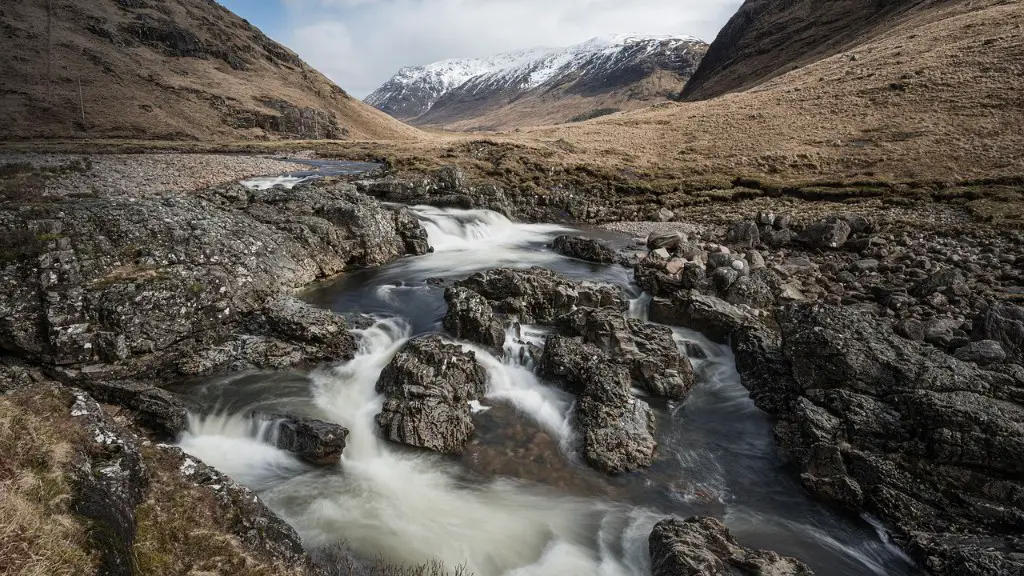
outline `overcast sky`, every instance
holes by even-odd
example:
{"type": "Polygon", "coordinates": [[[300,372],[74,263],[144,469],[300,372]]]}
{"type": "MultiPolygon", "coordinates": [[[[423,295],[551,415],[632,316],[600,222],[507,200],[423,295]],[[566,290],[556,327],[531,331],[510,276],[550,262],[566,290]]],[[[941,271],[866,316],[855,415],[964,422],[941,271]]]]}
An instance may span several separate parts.
{"type": "Polygon", "coordinates": [[[449,58],[485,56],[509,50],[542,46],[567,46],[601,35],[620,33],[653,34],[689,34],[710,42],[743,0],[220,0],[225,5],[289,47],[353,95],[362,99],[404,66],[421,65],[449,58]]]}

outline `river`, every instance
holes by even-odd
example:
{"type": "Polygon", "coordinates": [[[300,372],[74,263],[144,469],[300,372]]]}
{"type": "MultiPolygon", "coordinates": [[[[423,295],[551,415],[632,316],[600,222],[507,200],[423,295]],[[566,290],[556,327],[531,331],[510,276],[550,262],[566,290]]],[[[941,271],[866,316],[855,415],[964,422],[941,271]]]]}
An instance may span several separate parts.
{"type": "Polygon", "coordinates": [[[916,575],[916,568],[866,519],[839,515],[808,497],[773,440],[771,419],[755,407],[740,383],[730,350],[688,330],[674,330],[682,354],[688,341],[699,345],[707,359],[692,359],[699,384],[686,400],[678,403],[648,399],[657,415],[657,459],[649,470],[617,477],[604,476],[585,467],[574,453],[575,440],[568,419],[574,398],[539,379],[518,350],[524,341],[543,342],[544,329],[526,326],[508,343],[504,361],[476,348],[477,356],[489,372],[489,392],[476,413],[477,435],[460,460],[408,449],[379,440],[373,420],[383,401],[374,389],[378,374],[408,339],[440,331],[446,303],[436,279],[458,279],[488,268],[545,266],[570,278],[617,283],[635,299],[629,314],[644,319],[647,301],[631,283],[631,271],[622,267],[589,264],[560,256],[546,247],[552,238],[569,230],[555,225],[513,223],[498,213],[416,207],[435,252],[347,275],[308,291],[307,300],[340,313],[366,313],[377,319],[372,326],[358,331],[359,353],[353,360],[311,373],[248,374],[210,382],[194,389],[195,397],[223,415],[194,420],[180,444],[186,450],[257,491],[268,505],[296,528],[310,549],[342,542],[359,556],[410,564],[436,560],[479,576],[518,575],[649,575],[648,537],[655,522],[668,516],[713,515],[725,521],[741,544],[797,557],[821,575],[916,575]],[[328,470],[310,468],[264,442],[265,434],[239,415],[255,409],[298,413],[342,424],[351,430],[341,466],[328,470]]]}

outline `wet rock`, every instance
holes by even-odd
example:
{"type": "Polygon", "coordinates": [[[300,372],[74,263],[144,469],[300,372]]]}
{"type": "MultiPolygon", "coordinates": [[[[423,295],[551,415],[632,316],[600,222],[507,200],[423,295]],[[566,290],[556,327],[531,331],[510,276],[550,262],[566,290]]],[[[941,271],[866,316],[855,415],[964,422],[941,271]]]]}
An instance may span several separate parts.
{"type": "Polygon", "coordinates": [[[836,217],[829,218],[816,222],[806,227],[799,237],[799,241],[814,249],[824,250],[841,248],[846,242],[852,231],[851,226],[845,221],[836,217]]]}
{"type": "Polygon", "coordinates": [[[728,342],[731,334],[745,324],[756,322],[756,318],[723,300],[712,296],[703,295],[693,291],[681,291],[670,298],[655,298],[651,303],[650,316],[652,321],[664,324],[684,327],[699,331],[717,342],[728,342]]]}
{"type": "Polygon", "coordinates": [[[630,395],[631,380],[627,368],[601,362],[588,364],[582,373],[587,383],[577,400],[573,415],[573,422],[582,437],[582,450],[585,460],[597,470],[610,474],[619,474],[646,468],[651,465],[656,444],[654,437],[654,416],[648,404],[630,395]]]}
{"type": "Polygon", "coordinates": [[[293,297],[280,296],[272,299],[264,305],[262,313],[273,333],[294,342],[299,342],[311,345],[326,360],[344,361],[352,359],[356,349],[355,339],[349,331],[343,318],[331,311],[315,307],[293,297]]]}
{"type": "Polygon", "coordinates": [[[319,466],[327,466],[339,464],[349,431],[342,426],[315,419],[298,417],[289,415],[254,412],[251,417],[257,422],[269,422],[273,426],[270,440],[280,449],[294,453],[307,462],[319,466]]]}
{"type": "MultiPolygon", "coordinates": [[[[815,496],[881,519],[891,527],[898,542],[910,549],[914,535],[931,534],[944,543],[918,559],[936,566],[949,566],[974,553],[972,538],[1006,539],[1024,522],[1024,503],[1017,496],[1024,467],[1024,415],[1017,380],[1008,373],[986,371],[935,348],[897,336],[885,323],[847,308],[797,302],[778,314],[782,342],[777,349],[771,337],[747,341],[746,346],[734,348],[745,383],[760,406],[777,416],[776,437],[800,467],[802,484],[815,496]]],[[[1010,563],[1021,551],[1019,544],[995,555],[1010,563]]]]}
{"type": "Polygon", "coordinates": [[[445,290],[445,299],[448,304],[448,310],[442,321],[444,328],[456,338],[478,343],[496,350],[502,350],[505,342],[506,335],[503,323],[494,314],[488,301],[478,294],[466,288],[450,287],[445,290]]]}
{"type": "Polygon", "coordinates": [[[652,560],[652,576],[715,576],[724,575],[747,576],[812,576],[813,572],[805,565],[794,558],[784,557],[772,551],[747,549],[738,543],[723,523],[716,519],[708,517],[694,517],[684,520],[674,518],[663,520],[656,524],[649,538],[649,547],[652,560]]]}
{"type": "Polygon", "coordinates": [[[556,238],[553,242],[552,247],[556,252],[569,257],[591,262],[610,264],[619,261],[617,253],[603,242],[585,237],[564,235],[556,238]]]}
{"type": "Polygon", "coordinates": [[[954,356],[958,359],[965,362],[971,362],[983,366],[1002,363],[1006,360],[1006,354],[999,342],[991,340],[983,340],[970,343],[956,350],[954,356]]]}
{"type": "Polygon", "coordinates": [[[391,441],[449,454],[460,454],[474,431],[469,403],[486,393],[487,371],[476,361],[475,354],[445,341],[439,335],[410,341],[383,370],[376,386],[377,391],[385,396],[383,408],[376,418],[383,436],[391,441]]]}
{"type": "Polygon", "coordinates": [[[475,274],[465,280],[457,282],[456,286],[467,288],[479,294],[491,302],[496,311],[516,318],[521,322],[529,324],[553,322],[558,316],[569,312],[577,306],[595,308],[610,307],[624,312],[628,307],[628,302],[619,288],[609,285],[571,281],[548,269],[536,267],[527,270],[495,269],[475,274]]]}
{"type": "Polygon", "coordinates": [[[187,399],[168,391],[140,381],[118,381],[101,378],[91,378],[64,372],[64,380],[88,392],[90,396],[103,403],[129,409],[128,414],[136,424],[153,433],[158,437],[167,440],[176,440],[187,428],[189,412],[197,410],[198,406],[187,399]]]}
{"type": "Polygon", "coordinates": [[[1010,304],[1001,304],[986,308],[975,319],[973,323],[973,333],[975,338],[998,341],[1011,361],[1024,364],[1024,307],[1010,304]]]}
{"type": "MultiPolygon", "coordinates": [[[[688,359],[680,354],[670,329],[636,320],[628,320],[619,312],[609,309],[580,308],[559,319],[559,326],[571,336],[580,336],[583,342],[595,346],[608,355],[609,362],[625,366],[638,386],[657,396],[676,400],[684,398],[693,387],[695,382],[692,367],[688,359]]],[[[556,352],[550,355],[547,365],[562,359],[562,354],[556,352]]],[[[580,348],[585,357],[592,358],[596,356],[592,351],[580,348]]],[[[555,369],[551,372],[557,374],[563,370],[555,369]]]]}

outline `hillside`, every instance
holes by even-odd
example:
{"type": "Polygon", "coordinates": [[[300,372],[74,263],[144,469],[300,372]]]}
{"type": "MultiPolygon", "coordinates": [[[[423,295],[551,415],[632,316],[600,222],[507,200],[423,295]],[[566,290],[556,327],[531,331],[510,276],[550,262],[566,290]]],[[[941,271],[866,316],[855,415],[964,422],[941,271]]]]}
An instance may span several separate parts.
{"type": "Polygon", "coordinates": [[[680,87],[696,68],[707,47],[703,42],[690,37],[620,36],[596,38],[579,45],[559,49],[541,48],[511,52],[487,58],[448,60],[420,67],[405,68],[367,98],[366,102],[398,118],[416,125],[440,127],[457,130],[499,130],[524,126],[562,123],[617,111],[637,109],[675,97],[680,87]]]}
{"type": "Polygon", "coordinates": [[[87,2],[53,2],[49,16],[45,0],[5,3],[0,12],[0,36],[4,37],[5,56],[0,65],[0,80],[5,120],[0,129],[0,139],[70,138],[135,138],[181,140],[213,140],[279,138],[362,138],[385,139],[415,137],[417,132],[349,96],[293,53],[212,0],[98,0],[87,2]]]}
{"type": "MultiPolygon", "coordinates": [[[[896,26],[885,25],[866,42],[777,77],[747,91],[698,102],[669,103],[646,110],[599,119],[587,123],[527,131],[518,137],[557,143],[565,163],[588,163],[600,158],[603,166],[654,172],[670,177],[693,178],[751,175],[783,180],[902,179],[947,180],[1024,174],[1024,131],[1024,13],[1019,2],[965,0],[938,4],[908,15],[896,26]]],[[[815,24],[803,20],[791,23],[801,28],[815,24]]],[[[709,86],[721,77],[709,76],[709,86]]]]}
{"type": "Polygon", "coordinates": [[[955,2],[945,0],[747,0],[719,33],[698,69],[682,91],[685,100],[702,100],[746,89],[779,75],[850,48],[889,30],[906,17],[927,13],[930,9],[955,2]]]}

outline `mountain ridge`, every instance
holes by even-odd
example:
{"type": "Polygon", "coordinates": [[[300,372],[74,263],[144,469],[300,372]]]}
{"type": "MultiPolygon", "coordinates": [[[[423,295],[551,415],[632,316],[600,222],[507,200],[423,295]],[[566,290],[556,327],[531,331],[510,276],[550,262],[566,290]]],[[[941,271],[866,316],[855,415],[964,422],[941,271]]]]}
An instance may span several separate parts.
{"type": "Polygon", "coordinates": [[[573,115],[600,107],[611,97],[618,109],[634,109],[669,99],[671,95],[661,82],[646,83],[655,87],[649,90],[628,90],[659,74],[670,73],[684,80],[694,71],[708,45],[689,35],[654,35],[620,34],[594,38],[585,42],[562,48],[540,47],[503,53],[487,57],[449,59],[418,67],[404,67],[387,82],[367,97],[364,101],[397,118],[415,125],[442,126],[455,129],[498,129],[512,127],[507,120],[522,111],[524,103],[557,110],[560,100],[573,101],[576,96],[585,99],[567,106],[564,114],[554,114],[555,122],[546,122],[543,113],[533,115],[544,124],[570,120],[573,115]]]}

